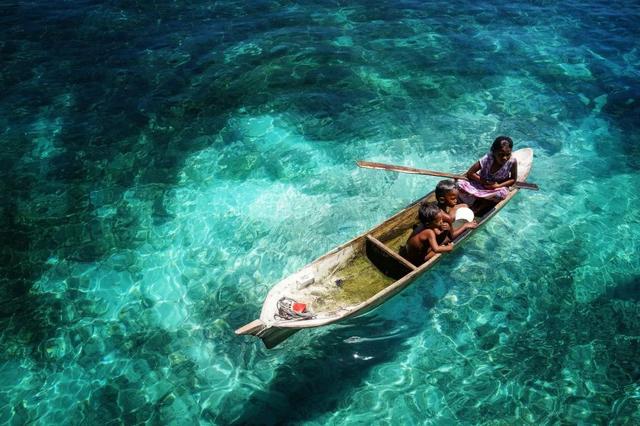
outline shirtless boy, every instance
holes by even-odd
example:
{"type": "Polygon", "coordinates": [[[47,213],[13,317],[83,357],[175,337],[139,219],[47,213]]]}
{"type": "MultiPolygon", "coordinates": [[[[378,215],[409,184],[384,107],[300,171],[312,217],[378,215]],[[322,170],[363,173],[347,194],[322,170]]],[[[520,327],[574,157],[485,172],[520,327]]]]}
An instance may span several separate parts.
{"type": "Polygon", "coordinates": [[[449,252],[453,250],[453,246],[452,239],[454,239],[461,233],[468,228],[478,227],[476,222],[465,223],[463,226],[452,231],[449,223],[444,220],[448,215],[441,210],[436,203],[424,203],[420,206],[419,213],[420,224],[413,231],[407,242],[400,250],[400,254],[415,265],[418,266],[430,259],[437,253],[449,252]]]}

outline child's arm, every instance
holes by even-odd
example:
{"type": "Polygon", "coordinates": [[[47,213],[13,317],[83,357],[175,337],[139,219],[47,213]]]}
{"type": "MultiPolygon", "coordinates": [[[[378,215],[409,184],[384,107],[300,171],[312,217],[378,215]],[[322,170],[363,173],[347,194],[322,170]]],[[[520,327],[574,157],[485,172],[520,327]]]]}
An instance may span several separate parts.
{"type": "Polygon", "coordinates": [[[492,188],[490,189],[495,189],[503,187],[508,187],[514,184],[515,184],[517,177],[517,161],[514,161],[510,172],[510,178],[507,180],[503,182],[494,184],[492,188]]]}
{"type": "Polygon", "coordinates": [[[476,161],[469,169],[465,174],[468,180],[474,182],[483,183],[482,180],[478,174],[478,170],[479,172],[481,168],[480,162],[476,161]]]}
{"type": "Polygon", "coordinates": [[[478,161],[472,165],[465,175],[470,182],[475,182],[479,183],[487,189],[496,189],[501,186],[493,182],[487,181],[481,178],[478,173],[481,169],[481,165],[479,161],[478,161]]]}
{"type": "Polygon", "coordinates": [[[452,240],[458,237],[463,232],[467,229],[473,229],[478,227],[478,223],[474,220],[475,221],[465,223],[463,225],[456,229],[451,229],[450,232],[450,237],[452,240]]]}
{"type": "Polygon", "coordinates": [[[453,250],[453,246],[451,242],[449,242],[443,245],[439,245],[436,239],[436,235],[434,231],[428,228],[425,232],[427,232],[427,241],[430,247],[433,252],[438,253],[449,252],[453,250]]]}

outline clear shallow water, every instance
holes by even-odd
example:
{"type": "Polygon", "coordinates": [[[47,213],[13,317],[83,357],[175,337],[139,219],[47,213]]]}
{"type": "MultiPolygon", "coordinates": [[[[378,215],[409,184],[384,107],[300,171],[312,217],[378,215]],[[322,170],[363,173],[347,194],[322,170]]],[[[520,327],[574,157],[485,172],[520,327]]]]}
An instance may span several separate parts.
{"type": "Polygon", "coordinates": [[[189,424],[359,424],[380,421],[390,424],[587,423],[631,424],[640,422],[638,209],[639,157],[638,105],[640,62],[637,3],[445,3],[391,2],[386,5],[253,2],[68,3],[56,2],[8,5],[0,20],[1,222],[0,303],[0,418],[3,423],[70,424],[138,423],[189,424]],[[365,159],[443,170],[465,170],[498,134],[510,134],[518,147],[532,146],[537,154],[530,179],[544,188],[539,192],[522,192],[480,234],[399,296],[367,316],[330,328],[299,333],[272,352],[251,339],[234,337],[232,330],[254,319],[271,284],[383,219],[434,187],[437,179],[356,169],[354,160],[365,159]]]}

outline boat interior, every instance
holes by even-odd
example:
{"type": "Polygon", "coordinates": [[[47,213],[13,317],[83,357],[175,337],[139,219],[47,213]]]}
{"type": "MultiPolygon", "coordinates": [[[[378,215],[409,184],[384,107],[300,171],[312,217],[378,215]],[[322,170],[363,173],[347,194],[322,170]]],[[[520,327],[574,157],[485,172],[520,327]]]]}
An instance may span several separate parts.
{"type": "MultiPolygon", "coordinates": [[[[400,249],[406,242],[413,231],[414,227],[419,224],[418,215],[418,210],[420,205],[423,201],[434,202],[436,198],[431,194],[414,204],[402,214],[386,223],[382,226],[376,229],[371,233],[366,235],[366,243],[365,250],[367,258],[371,261],[373,267],[377,267],[385,274],[397,280],[419,268],[400,255],[400,249]]],[[[491,208],[484,211],[475,218],[479,223],[483,221],[494,208],[491,208]]],[[[455,243],[464,238],[468,232],[465,232],[453,241],[455,243]]]]}
{"type": "MultiPolygon", "coordinates": [[[[358,239],[345,250],[339,251],[319,260],[315,270],[311,271],[315,277],[314,283],[305,288],[294,291],[299,300],[305,300],[312,312],[329,316],[340,310],[362,303],[403,277],[420,268],[399,255],[400,248],[407,240],[418,222],[418,208],[423,201],[435,201],[434,194],[429,194],[383,224],[358,239]]],[[[479,223],[489,216],[490,211],[476,218],[479,223]]],[[[466,237],[467,231],[455,239],[454,243],[466,237]]]]}

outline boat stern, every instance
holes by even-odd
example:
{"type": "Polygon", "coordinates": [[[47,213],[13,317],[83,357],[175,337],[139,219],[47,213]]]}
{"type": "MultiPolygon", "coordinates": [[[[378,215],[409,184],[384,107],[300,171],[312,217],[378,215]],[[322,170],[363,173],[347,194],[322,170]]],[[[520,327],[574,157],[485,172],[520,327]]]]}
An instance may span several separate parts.
{"type": "Polygon", "coordinates": [[[268,350],[273,348],[300,330],[297,328],[285,328],[269,326],[259,319],[257,319],[235,330],[235,335],[252,335],[261,339],[268,350]]]}

